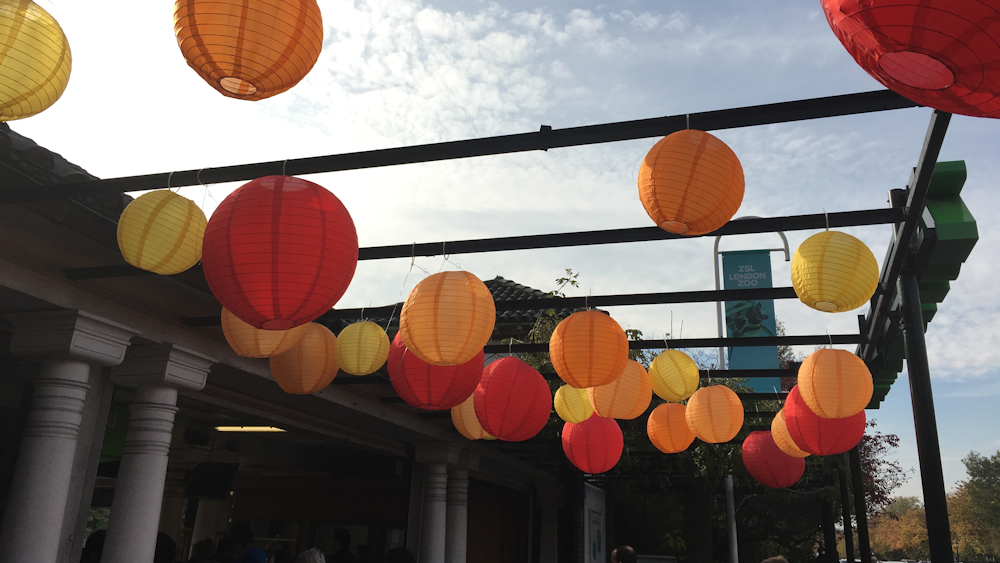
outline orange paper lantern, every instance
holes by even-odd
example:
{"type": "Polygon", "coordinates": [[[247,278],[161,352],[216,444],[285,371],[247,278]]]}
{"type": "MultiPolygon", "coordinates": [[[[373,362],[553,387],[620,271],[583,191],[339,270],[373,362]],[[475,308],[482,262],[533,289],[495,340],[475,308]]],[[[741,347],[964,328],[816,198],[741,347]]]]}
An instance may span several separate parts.
{"type": "Polygon", "coordinates": [[[609,384],[587,389],[589,401],[597,415],[602,417],[620,419],[634,419],[646,411],[652,398],[652,390],[649,377],[645,369],[640,363],[634,360],[628,360],[622,375],[618,380],[609,384]]]}
{"type": "Polygon", "coordinates": [[[802,450],[797,446],[789,433],[785,420],[784,413],[784,408],[777,413],[772,421],[771,428],[772,436],[776,445],[786,454],[793,457],[802,458],[808,457],[810,454],[802,450]]]}
{"type": "Polygon", "coordinates": [[[553,333],[549,343],[550,358],[555,371],[564,382],[576,388],[584,388],[605,385],[617,380],[622,374],[628,359],[628,338],[617,322],[608,315],[598,311],[591,310],[574,313],[559,323],[553,333]]]}
{"type": "Polygon", "coordinates": [[[468,439],[471,440],[488,439],[487,440],[495,439],[485,431],[476,416],[474,404],[474,398],[471,394],[463,403],[451,408],[451,416],[453,424],[458,432],[468,439]]]}
{"type": "Polygon", "coordinates": [[[695,436],[688,426],[686,419],[686,408],[683,404],[675,403],[666,403],[658,406],[653,410],[647,421],[647,433],[653,445],[664,453],[677,453],[685,450],[693,443],[695,436]]]}
{"type": "Polygon", "coordinates": [[[699,381],[699,371],[697,365],[688,355],[676,350],[667,350],[658,355],[651,364],[649,370],[649,376],[653,392],[666,401],[677,402],[687,399],[698,389],[699,381]]]}
{"type": "Polygon", "coordinates": [[[744,419],[744,412],[742,402],[734,391],[723,385],[715,385],[700,389],[693,394],[688,402],[685,415],[688,426],[696,437],[707,443],[721,443],[730,441],[737,435],[742,427],[744,419]]]}
{"type": "Polygon", "coordinates": [[[246,323],[223,307],[221,318],[223,332],[228,343],[238,355],[251,358],[264,358],[280,354],[288,350],[301,340],[310,325],[306,324],[287,330],[268,330],[258,329],[246,323]]]}
{"type": "Polygon", "coordinates": [[[727,223],[739,209],[743,198],[745,181],[742,167],[738,158],[726,144],[709,133],[689,129],[676,132],[658,141],[645,157],[640,168],[638,181],[639,197],[647,213],[657,226],[668,232],[692,236],[712,232],[727,223]]]}
{"type": "Polygon", "coordinates": [[[317,323],[310,323],[300,341],[284,353],[273,356],[269,359],[271,372],[274,379],[285,392],[293,394],[310,394],[325,388],[335,377],[339,369],[335,355],[336,336],[324,326],[317,323]]]}
{"type": "Polygon", "coordinates": [[[385,364],[389,354],[390,343],[386,332],[377,324],[366,321],[351,324],[343,329],[337,339],[336,350],[337,361],[340,367],[344,372],[354,375],[367,375],[373,373],[385,364]]]}
{"type": "Polygon", "coordinates": [[[174,31],[182,54],[188,63],[208,84],[227,97],[256,101],[284,92],[302,80],[315,64],[322,49],[323,29],[321,13],[315,0],[176,0],[174,11],[174,31]]]}
{"type": "Polygon", "coordinates": [[[554,405],[557,415],[566,422],[573,423],[578,423],[588,419],[594,414],[594,408],[588,395],[589,389],[580,389],[567,385],[563,385],[557,389],[554,398],[554,405]]]}
{"type": "Polygon", "coordinates": [[[478,354],[490,339],[495,324],[496,312],[494,300],[488,288],[476,276],[464,271],[449,271],[431,275],[417,284],[409,294],[403,306],[400,316],[399,330],[402,341],[406,348],[420,359],[432,365],[451,366],[465,363],[478,354]]]}
{"type": "Polygon", "coordinates": [[[852,416],[865,409],[873,396],[873,378],[864,361],[856,355],[844,350],[834,349],[821,349],[812,353],[803,362],[798,372],[798,387],[802,398],[812,411],[821,418],[830,419],[846,418],[852,416]]]}

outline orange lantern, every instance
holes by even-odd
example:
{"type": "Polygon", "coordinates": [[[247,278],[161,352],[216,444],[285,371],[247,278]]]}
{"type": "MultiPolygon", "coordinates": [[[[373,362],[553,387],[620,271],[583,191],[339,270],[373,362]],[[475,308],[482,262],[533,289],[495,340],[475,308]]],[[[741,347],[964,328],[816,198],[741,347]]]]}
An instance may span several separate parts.
{"type": "Polygon", "coordinates": [[[306,324],[286,330],[268,330],[258,329],[241,320],[223,307],[221,318],[223,332],[228,343],[238,355],[251,358],[262,358],[269,357],[283,353],[300,341],[310,325],[306,324]]]}
{"type": "Polygon", "coordinates": [[[666,403],[658,406],[653,410],[647,421],[647,433],[653,445],[664,453],[677,453],[685,450],[693,443],[695,436],[688,426],[685,414],[687,409],[683,404],[675,403],[666,403]]]}
{"type": "Polygon", "coordinates": [[[699,381],[699,371],[696,364],[688,355],[676,350],[667,350],[658,355],[651,364],[649,370],[649,377],[653,392],[666,401],[677,402],[687,399],[698,389],[699,381]]]}
{"type": "Polygon", "coordinates": [[[269,360],[272,377],[285,392],[293,394],[310,394],[325,388],[335,377],[339,369],[335,355],[336,336],[326,327],[317,323],[309,323],[305,332],[300,341],[284,353],[273,356],[269,360]]]}
{"type": "Polygon", "coordinates": [[[417,284],[409,294],[403,306],[400,316],[399,330],[402,341],[406,348],[420,359],[432,365],[449,366],[463,364],[477,355],[488,342],[492,334],[496,317],[495,302],[489,290],[476,276],[464,271],[449,271],[431,275],[417,284]]]}
{"type": "Polygon", "coordinates": [[[744,419],[744,412],[742,402],[734,391],[723,385],[715,385],[700,389],[693,394],[688,402],[685,415],[688,426],[696,437],[707,443],[721,443],[730,441],[737,435],[742,427],[744,419]]]}
{"type": "Polygon", "coordinates": [[[484,439],[490,440],[495,439],[485,431],[476,416],[474,404],[474,399],[471,394],[463,403],[451,408],[451,416],[453,424],[458,431],[466,438],[470,440],[475,440],[484,439]]]}
{"type": "Polygon", "coordinates": [[[566,422],[573,423],[578,423],[588,419],[594,414],[594,408],[588,396],[589,389],[580,389],[567,385],[563,385],[557,389],[554,398],[554,407],[557,414],[560,418],[566,422]]]}
{"type": "Polygon", "coordinates": [[[808,457],[810,454],[802,450],[797,446],[789,433],[785,421],[784,408],[777,413],[772,421],[771,428],[772,436],[776,445],[786,454],[793,457],[802,458],[808,457]]]}
{"type": "Polygon", "coordinates": [[[617,380],[622,374],[628,359],[628,338],[617,322],[608,315],[594,310],[574,313],[559,323],[553,333],[549,343],[549,352],[552,365],[559,377],[567,384],[577,388],[584,388],[605,385],[617,380]]]}
{"type": "Polygon", "coordinates": [[[676,132],[662,139],[648,152],[641,165],[638,179],[639,197],[647,213],[657,226],[668,232],[685,235],[700,235],[714,231],[728,222],[741,206],[745,184],[743,170],[738,158],[726,144],[709,133],[689,129],[676,132]]]}
{"type": "Polygon", "coordinates": [[[650,403],[652,395],[652,390],[649,377],[646,371],[640,363],[634,360],[628,360],[622,375],[618,380],[609,384],[587,389],[589,401],[597,415],[602,417],[620,419],[634,419],[646,411],[650,403]]]}
{"type": "Polygon", "coordinates": [[[315,0],[176,0],[174,10],[174,31],[182,54],[189,64],[208,84],[227,97],[257,101],[284,92],[302,80],[315,64],[322,49],[323,29],[321,13],[315,0]]]}
{"type": "Polygon", "coordinates": [[[336,350],[337,360],[341,370],[353,375],[367,375],[373,373],[385,364],[388,357],[390,345],[386,332],[377,324],[366,321],[351,324],[343,329],[337,339],[336,350]]]}
{"type": "Polygon", "coordinates": [[[802,364],[798,372],[798,387],[803,399],[810,409],[821,418],[830,419],[846,418],[852,416],[865,409],[873,396],[873,378],[864,361],[856,355],[844,350],[832,349],[821,349],[812,353],[802,364]]]}

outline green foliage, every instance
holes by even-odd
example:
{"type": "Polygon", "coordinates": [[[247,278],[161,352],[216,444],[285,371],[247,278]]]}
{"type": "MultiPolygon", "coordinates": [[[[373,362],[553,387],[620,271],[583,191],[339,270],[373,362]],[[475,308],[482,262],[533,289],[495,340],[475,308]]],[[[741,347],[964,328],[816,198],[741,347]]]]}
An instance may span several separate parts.
{"type": "Polygon", "coordinates": [[[970,479],[965,484],[969,494],[971,507],[975,514],[987,525],[994,528],[1000,528],[1000,450],[994,456],[986,457],[976,452],[971,452],[963,461],[970,479]]]}

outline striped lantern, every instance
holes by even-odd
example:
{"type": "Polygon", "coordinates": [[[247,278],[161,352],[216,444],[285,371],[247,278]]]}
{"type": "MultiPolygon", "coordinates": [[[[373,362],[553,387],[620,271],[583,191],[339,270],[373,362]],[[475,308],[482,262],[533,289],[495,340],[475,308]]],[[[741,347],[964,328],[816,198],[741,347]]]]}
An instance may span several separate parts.
{"type": "Polygon", "coordinates": [[[685,405],[677,403],[666,403],[658,406],[652,411],[647,421],[647,434],[652,444],[663,453],[677,453],[685,450],[693,443],[695,436],[688,426],[685,415],[686,411],[685,405]]]}
{"type": "Polygon", "coordinates": [[[0,121],[9,121],[33,116],[47,109],[59,99],[67,86],[70,77],[72,58],[67,38],[58,23],[47,11],[31,0],[0,0],[0,106],[0,121]]]}
{"type": "Polygon", "coordinates": [[[679,402],[689,398],[698,388],[699,382],[699,370],[694,361],[685,353],[675,350],[666,350],[657,356],[651,364],[648,373],[652,389],[660,398],[672,402],[679,402]]]}
{"type": "Polygon", "coordinates": [[[481,381],[474,394],[475,413],[485,431],[498,439],[511,442],[527,440],[538,434],[544,427],[552,410],[552,396],[548,384],[541,374],[517,358],[503,357],[489,364],[484,371],[481,381]]]}
{"type": "Polygon", "coordinates": [[[802,476],[805,469],[805,460],[800,457],[794,457],[786,454],[778,447],[770,432],[762,431],[753,431],[744,441],[741,448],[741,457],[744,465],[750,475],[758,482],[770,488],[785,488],[794,485],[802,476]]]}
{"type": "Polygon", "coordinates": [[[688,426],[697,438],[707,443],[721,443],[730,441],[737,435],[742,427],[744,419],[744,412],[742,402],[734,391],[723,385],[715,385],[699,389],[691,396],[686,409],[685,416],[688,426]]]}
{"type": "Polygon", "coordinates": [[[393,388],[407,404],[425,410],[442,410],[452,408],[460,404],[472,395],[483,376],[485,355],[482,350],[470,360],[456,366],[437,366],[431,365],[412,354],[403,344],[398,332],[389,349],[387,368],[393,388]]]}
{"type": "Polygon", "coordinates": [[[789,434],[798,448],[813,455],[832,455],[846,452],[859,443],[865,433],[866,417],[863,410],[850,417],[838,419],[822,419],[812,411],[802,398],[797,384],[787,395],[784,410],[784,419],[789,434]]]}
{"type": "Polygon", "coordinates": [[[385,364],[389,353],[390,343],[385,331],[378,325],[372,322],[362,321],[350,325],[344,328],[338,336],[335,350],[340,369],[349,374],[356,375],[367,375],[373,373],[385,364]]]}
{"type": "Polygon", "coordinates": [[[850,417],[865,409],[871,400],[873,393],[873,378],[864,361],[858,356],[847,351],[836,349],[819,349],[808,356],[803,362],[798,372],[798,388],[802,398],[812,411],[821,418],[834,419],[850,417]]]}
{"type": "Polygon", "coordinates": [[[595,414],[594,408],[588,396],[589,389],[580,389],[567,385],[562,385],[557,390],[554,396],[554,407],[557,414],[560,418],[566,422],[573,423],[578,423],[588,419],[595,414]]]}
{"type": "Polygon", "coordinates": [[[649,406],[652,396],[652,389],[649,377],[645,369],[639,362],[630,359],[626,361],[626,366],[621,377],[616,381],[606,385],[587,389],[589,401],[597,415],[602,417],[629,420],[634,419],[644,413],[649,406]]]}
{"type": "Polygon", "coordinates": [[[409,294],[401,311],[399,329],[403,344],[420,359],[432,365],[451,366],[462,364],[479,354],[491,337],[496,319],[496,312],[494,300],[488,288],[476,276],[464,271],[448,271],[431,275],[418,283],[409,294]]]}
{"type": "Polygon", "coordinates": [[[800,301],[810,307],[823,312],[840,312],[854,310],[866,304],[874,294],[878,284],[879,274],[877,261],[871,251],[863,242],[848,234],[835,231],[824,231],[810,237],[799,246],[792,259],[791,266],[792,285],[800,301]]]}
{"type": "Polygon", "coordinates": [[[614,467],[620,459],[624,445],[622,432],[617,422],[613,419],[595,416],[576,424],[565,422],[561,437],[564,452],[571,463],[584,473],[591,474],[605,473],[614,467]]]}
{"type": "Polygon", "coordinates": [[[336,376],[339,369],[335,355],[336,336],[326,327],[317,323],[310,323],[300,341],[287,351],[270,357],[269,361],[272,377],[285,392],[293,394],[311,394],[328,386],[336,376]]]}
{"type": "Polygon", "coordinates": [[[257,329],[244,322],[223,307],[221,318],[223,332],[227,341],[235,352],[241,356],[251,358],[265,358],[280,354],[288,350],[302,339],[310,325],[302,325],[288,330],[276,331],[257,329]]]}
{"type": "Polygon", "coordinates": [[[474,440],[485,439],[490,440],[495,439],[485,431],[476,416],[474,404],[474,399],[471,394],[465,401],[458,405],[451,408],[451,417],[454,427],[458,430],[461,435],[470,440],[474,440]]]}
{"type": "Polygon", "coordinates": [[[772,436],[776,444],[784,453],[793,457],[804,458],[811,454],[800,449],[795,443],[788,431],[785,420],[784,409],[780,409],[772,420],[771,429],[772,436]]]}
{"type": "Polygon", "coordinates": [[[549,354],[554,370],[565,383],[577,388],[595,387],[616,381],[623,373],[628,357],[628,338],[618,323],[607,314],[594,310],[575,312],[564,319],[556,326],[549,343],[549,354]]]}
{"type": "Polygon", "coordinates": [[[192,201],[168,190],[157,190],[145,194],[130,202],[120,216],[117,227],[117,239],[119,248],[125,260],[135,267],[162,275],[172,275],[188,270],[201,260],[204,234],[207,226],[207,219],[203,211],[192,201]]]}

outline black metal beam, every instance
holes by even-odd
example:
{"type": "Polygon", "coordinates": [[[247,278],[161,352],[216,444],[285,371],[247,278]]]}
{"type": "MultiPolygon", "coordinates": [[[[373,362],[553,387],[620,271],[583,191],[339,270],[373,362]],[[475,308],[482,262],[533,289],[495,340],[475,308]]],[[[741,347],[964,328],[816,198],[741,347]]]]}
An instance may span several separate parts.
{"type": "Polygon", "coordinates": [[[694,128],[707,131],[763,125],[915,107],[919,105],[888,90],[869,92],[623,122],[558,129],[544,126],[535,132],[352,153],[153,174],[4,190],[0,194],[0,205],[59,198],[92,196],[159,189],[167,186],[176,187],[242,181],[276,174],[303,175],[523,152],[658,137],[688,128],[694,128]]]}
{"type": "MultiPolygon", "coordinates": [[[[842,335],[825,335],[766,337],[725,338],[677,339],[666,341],[671,349],[692,348],[704,348],[756,346],[803,345],[833,345],[859,344],[864,340],[860,334],[844,334],[842,335]]],[[[484,347],[486,353],[500,354],[509,353],[548,353],[548,343],[531,343],[529,344],[502,344],[488,345],[484,347]]],[[[629,347],[634,350],[653,349],[662,349],[667,348],[663,339],[658,340],[638,340],[629,342],[629,347]]]]}

